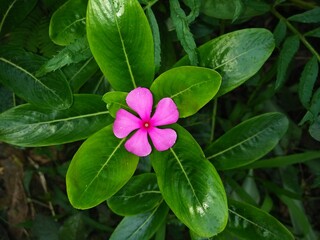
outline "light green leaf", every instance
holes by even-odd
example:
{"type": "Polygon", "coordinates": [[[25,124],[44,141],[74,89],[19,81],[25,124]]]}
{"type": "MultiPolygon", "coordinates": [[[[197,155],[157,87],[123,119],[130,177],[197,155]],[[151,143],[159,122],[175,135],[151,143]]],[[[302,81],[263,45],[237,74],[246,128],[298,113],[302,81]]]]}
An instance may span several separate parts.
{"type": "Polygon", "coordinates": [[[275,89],[279,89],[284,83],[287,77],[287,74],[289,65],[293,59],[294,55],[295,55],[299,48],[300,42],[298,36],[294,35],[289,37],[288,36],[284,42],[281,48],[280,54],[278,58],[277,69],[277,77],[275,85],[275,89]]]}
{"type": "Polygon", "coordinates": [[[62,144],[76,141],[84,139],[107,125],[112,121],[102,101],[100,96],[94,95],[75,95],[73,105],[69,108],[65,110],[52,110],[40,108],[30,104],[25,104],[12,108],[7,111],[0,114],[0,141],[6,142],[15,145],[29,147],[44,146],[62,144]]]}
{"type": "Polygon", "coordinates": [[[53,14],[50,22],[49,33],[50,37],[54,43],[64,46],[68,45],[75,40],[84,36],[86,32],[85,28],[86,22],[86,18],[87,0],[69,0],[63,5],[53,14]]]}
{"type": "Polygon", "coordinates": [[[162,204],[158,204],[156,208],[149,212],[123,218],[123,219],[117,227],[111,236],[109,240],[124,240],[122,239],[131,240],[149,240],[160,227],[164,221],[168,213],[168,207],[163,201],[162,204]]]}
{"type": "Polygon", "coordinates": [[[301,14],[297,14],[292,16],[287,19],[290,21],[292,21],[304,23],[319,23],[320,21],[320,7],[316,7],[316,8],[310,10],[302,13],[301,14]]]}
{"type": "Polygon", "coordinates": [[[128,106],[126,102],[126,98],[128,94],[129,93],[116,91],[114,92],[109,92],[105,94],[104,93],[103,100],[106,104],[107,102],[107,107],[109,111],[111,116],[115,118],[116,116],[117,111],[120,109],[124,109],[129,111],[131,110],[128,106]]]}
{"type": "Polygon", "coordinates": [[[4,85],[10,89],[18,96],[26,101],[35,105],[39,107],[55,109],[65,109],[69,107],[72,103],[72,95],[71,90],[63,74],[57,72],[46,75],[42,78],[38,78],[33,74],[24,68],[19,65],[4,58],[0,58],[0,81],[4,85]]]}
{"type": "Polygon", "coordinates": [[[119,139],[115,137],[112,129],[112,125],[109,125],[88,138],[80,147],[74,156],[69,167],[66,178],[67,192],[69,200],[73,207],[80,209],[86,209],[94,207],[112,196],[124,186],[127,181],[131,178],[137,166],[138,160],[139,158],[125,150],[124,145],[125,139],[119,139]]]}
{"type": "MultiPolygon", "coordinates": [[[[222,75],[222,84],[218,93],[218,95],[222,95],[232,90],[242,84],[256,73],[270,56],[274,48],[274,41],[272,33],[265,29],[254,28],[252,29],[247,29],[236,31],[223,35],[208,42],[198,48],[199,56],[200,60],[199,65],[205,67],[214,69],[222,75]]],[[[188,57],[183,57],[175,66],[189,65],[188,57]]]]}
{"type": "Polygon", "coordinates": [[[217,169],[222,170],[232,169],[240,167],[256,161],[274,148],[287,130],[288,126],[288,119],[282,113],[267,113],[252,118],[245,121],[230,130],[210,145],[205,151],[207,157],[214,165],[217,169]]]}
{"type": "Polygon", "coordinates": [[[151,29],[142,8],[137,0],[89,0],[87,15],[87,32],[89,44],[92,52],[98,64],[113,88],[114,90],[125,91],[129,91],[137,87],[150,87],[152,81],[154,76],[154,47],[151,29]]]}
{"type": "Polygon", "coordinates": [[[166,202],[177,217],[187,226],[193,231],[201,236],[208,237],[215,235],[223,230],[227,222],[227,204],[225,191],[219,176],[214,167],[206,160],[201,148],[189,133],[185,129],[178,125],[170,126],[177,132],[178,138],[174,146],[169,150],[162,152],[154,151],[151,156],[152,165],[156,173],[160,190],[166,202]]]}
{"type": "MultiPolygon", "coordinates": [[[[229,204],[229,219],[226,231],[238,239],[254,239],[277,240],[293,240],[294,238],[292,234],[288,230],[285,226],[280,223],[277,219],[265,212],[253,206],[230,199],[228,199],[229,204]]],[[[219,234],[218,237],[219,240],[219,234]]]]}
{"type": "Polygon", "coordinates": [[[212,99],[218,91],[221,83],[221,76],[216,71],[209,69],[198,67],[185,66],[183,67],[174,68],[163,73],[156,79],[150,88],[154,95],[157,103],[162,98],[167,97],[172,98],[178,108],[180,117],[183,118],[193,115],[212,99]]]}
{"type": "Polygon", "coordinates": [[[132,177],[128,183],[120,190],[114,195],[108,199],[108,205],[112,211],[119,215],[126,216],[130,215],[134,215],[147,212],[153,209],[161,203],[163,199],[157,184],[157,179],[154,173],[146,173],[136,176],[132,177]]]}

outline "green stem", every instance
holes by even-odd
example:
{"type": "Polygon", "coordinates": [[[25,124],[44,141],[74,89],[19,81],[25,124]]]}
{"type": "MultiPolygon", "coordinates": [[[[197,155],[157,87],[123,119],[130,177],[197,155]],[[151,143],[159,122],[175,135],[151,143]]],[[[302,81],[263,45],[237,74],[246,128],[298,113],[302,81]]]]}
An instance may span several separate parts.
{"type": "Polygon", "coordinates": [[[154,0],[154,1],[148,3],[143,9],[144,10],[148,9],[146,8],[151,8],[154,4],[158,2],[158,0],[154,0]]]}
{"type": "Polygon", "coordinates": [[[320,56],[319,54],[314,48],[300,32],[284,17],[277,11],[273,8],[271,11],[276,17],[284,21],[287,26],[292,32],[298,36],[300,40],[311,53],[316,56],[319,62],[320,62],[320,56]]]}
{"type": "Polygon", "coordinates": [[[291,2],[297,6],[298,6],[305,9],[312,9],[316,7],[316,4],[315,3],[311,3],[300,0],[290,0],[291,2]]]}
{"type": "Polygon", "coordinates": [[[217,108],[218,98],[215,98],[213,104],[213,111],[212,116],[211,129],[210,138],[210,142],[212,142],[214,138],[215,128],[216,122],[217,108]]]}

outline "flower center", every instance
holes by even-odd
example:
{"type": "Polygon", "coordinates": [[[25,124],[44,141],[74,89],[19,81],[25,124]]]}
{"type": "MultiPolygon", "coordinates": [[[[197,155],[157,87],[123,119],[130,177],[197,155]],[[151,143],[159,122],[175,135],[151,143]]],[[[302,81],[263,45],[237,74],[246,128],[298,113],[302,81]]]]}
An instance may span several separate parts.
{"type": "Polygon", "coordinates": [[[145,128],[149,128],[150,124],[147,122],[145,122],[144,125],[145,128]]]}

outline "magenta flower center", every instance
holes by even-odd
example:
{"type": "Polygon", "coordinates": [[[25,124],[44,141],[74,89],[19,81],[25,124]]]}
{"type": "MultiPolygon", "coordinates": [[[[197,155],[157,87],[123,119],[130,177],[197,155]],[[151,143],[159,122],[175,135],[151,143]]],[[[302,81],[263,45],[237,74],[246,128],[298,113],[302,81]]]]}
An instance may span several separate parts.
{"type": "Polygon", "coordinates": [[[148,122],[146,122],[143,124],[144,128],[148,129],[150,127],[150,123],[148,122]]]}

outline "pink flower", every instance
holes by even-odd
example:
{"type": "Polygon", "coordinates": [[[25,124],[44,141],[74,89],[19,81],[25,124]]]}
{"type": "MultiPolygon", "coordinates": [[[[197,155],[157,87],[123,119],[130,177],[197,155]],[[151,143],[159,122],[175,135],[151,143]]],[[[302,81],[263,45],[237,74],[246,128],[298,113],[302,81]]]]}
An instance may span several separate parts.
{"type": "Polygon", "coordinates": [[[125,142],[125,148],[130,152],[140,157],[149,155],[152,150],[150,143],[149,145],[148,136],[149,136],[155,148],[159,151],[164,151],[169,149],[175,144],[177,137],[176,132],[172,129],[164,128],[166,129],[158,128],[160,126],[176,123],[180,115],[175,104],[171,98],[164,98],[159,101],[154,114],[151,118],[153,103],[153,96],[149,89],[138,87],[130,92],[126,97],[126,101],[129,107],[137,113],[139,117],[138,117],[123,109],[118,110],[113,127],[113,131],[116,137],[121,139],[126,137],[133,131],[138,130],[125,142]]]}

